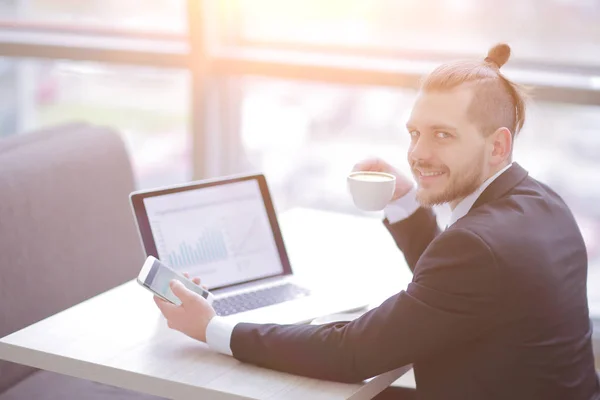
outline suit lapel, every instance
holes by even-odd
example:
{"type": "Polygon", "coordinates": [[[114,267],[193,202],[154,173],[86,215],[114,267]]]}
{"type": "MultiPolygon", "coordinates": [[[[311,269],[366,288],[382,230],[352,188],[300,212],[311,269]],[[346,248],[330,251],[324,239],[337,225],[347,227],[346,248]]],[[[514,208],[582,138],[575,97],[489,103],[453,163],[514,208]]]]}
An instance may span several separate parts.
{"type": "Polygon", "coordinates": [[[505,194],[512,189],[524,179],[528,176],[528,172],[517,163],[515,161],[512,166],[494,180],[481,194],[473,205],[471,209],[475,208],[481,205],[497,199],[505,194]]]}

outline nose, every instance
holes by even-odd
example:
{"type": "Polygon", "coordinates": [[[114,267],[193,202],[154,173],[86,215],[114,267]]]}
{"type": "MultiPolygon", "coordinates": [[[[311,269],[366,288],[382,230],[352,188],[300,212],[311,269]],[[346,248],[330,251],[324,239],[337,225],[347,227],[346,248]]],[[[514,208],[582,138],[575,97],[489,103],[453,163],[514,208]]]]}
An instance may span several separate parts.
{"type": "Polygon", "coordinates": [[[410,145],[408,155],[409,161],[415,162],[418,161],[426,161],[431,159],[432,155],[430,147],[426,141],[421,137],[414,142],[410,145]]]}

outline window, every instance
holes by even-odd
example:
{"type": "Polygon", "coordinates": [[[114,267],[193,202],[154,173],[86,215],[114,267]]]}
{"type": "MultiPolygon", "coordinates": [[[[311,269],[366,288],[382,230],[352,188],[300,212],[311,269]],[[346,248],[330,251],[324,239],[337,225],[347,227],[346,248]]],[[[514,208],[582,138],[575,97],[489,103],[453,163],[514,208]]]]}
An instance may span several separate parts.
{"type": "Polygon", "coordinates": [[[53,0],[1,0],[0,5],[0,19],[26,24],[31,22],[40,23],[50,23],[69,28],[77,26],[83,29],[97,29],[106,31],[115,29],[133,31],[157,31],[175,33],[185,33],[187,28],[186,5],[184,0],[93,0],[75,1],[53,0]]]}
{"type": "Polygon", "coordinates": [[[29,60],[0,58],[0,102],[3,106],[0,115],[0,137],[16,133],[26,133],[41,127],[77,120],[114,127],[120,132],[130,151],[137,181],[139,187],[149,187],[189,180],[192,174],[191,143],[188,128],[190,87],[188,73],[184,71],[141,67],[119,66],[82,62],[29,60]]]}
{"type": "Polygon", "coordinates": [[[239,0],[230,2],[238,7],[232,7],[238,14],[237,34],[240,43],[278,46],[294,46],[327,47],[352,51],[385,52],[403,51],[409,55],[422,56],[428,53],[479,55],[497,41],[506,41],[512,44],[517,56],[526,60],[576,65],[600,65],[600,51],[598,23],[600,19],[600,3],[593,0],[566,1],[562,0],[512,0],[499,3],[492,0],[330,0],[325,2],[318,0],[239,0]],[[557,29],[558,19],[561,28],[557,29]]]}

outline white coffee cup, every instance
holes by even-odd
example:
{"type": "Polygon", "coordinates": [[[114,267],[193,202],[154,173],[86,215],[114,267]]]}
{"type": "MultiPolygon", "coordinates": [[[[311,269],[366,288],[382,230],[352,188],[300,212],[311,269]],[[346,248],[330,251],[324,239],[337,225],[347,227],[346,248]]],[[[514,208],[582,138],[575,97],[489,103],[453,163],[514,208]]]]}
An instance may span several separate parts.
{"type": "Polygon", "coordinates": [[[360,209],[366,211],[378,211],[383,209],[391,200],[395,191],[396,177],[391,174],[381,172],[367,171],[357,171],[349,174],[347,178],[348,187],[353,199],[355,205],[360,209]]]}

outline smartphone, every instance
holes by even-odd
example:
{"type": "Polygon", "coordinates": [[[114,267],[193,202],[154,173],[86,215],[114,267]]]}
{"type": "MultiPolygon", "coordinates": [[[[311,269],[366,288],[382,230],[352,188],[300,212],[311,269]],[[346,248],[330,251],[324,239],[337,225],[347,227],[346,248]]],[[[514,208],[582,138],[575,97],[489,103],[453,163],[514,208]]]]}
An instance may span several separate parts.
{"type": "Polygon", "coordinates": [[[193,282],[152,256],[148,256],[137,278],[138,283],[159,297],[176,305],[180,305],[181,301],[174,295],[170,288],[170,280],[176,279],[183,283],[189,289],[197,293],[204,298],[212,305],[214,298],[213,294],[193,282]]]}

